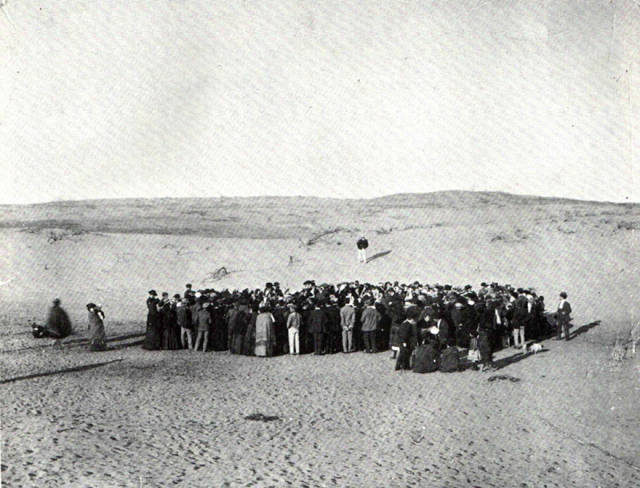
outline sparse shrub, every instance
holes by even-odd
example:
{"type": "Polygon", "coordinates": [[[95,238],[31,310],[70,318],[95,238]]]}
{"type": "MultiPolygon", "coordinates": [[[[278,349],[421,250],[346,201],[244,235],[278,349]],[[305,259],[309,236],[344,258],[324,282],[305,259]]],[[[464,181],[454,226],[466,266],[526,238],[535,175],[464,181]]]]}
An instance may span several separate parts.
{"type": "Polygon", "coordinates": [[[617,223],[617,229],[622,230],[636,230],[640,229],[640,223],[635,222],[621,221],[617,223]]]}
{"type": "Polygon", "coordinates": [[[612,352],[612,361],[621,362],[626,358],[635,355],[636,347],[640,340],[640,321],[623,333],[617,335],[612,352]]]}
{"type": "Polygon", "coordinates": [[[341,227],[336,227],[336,228],[323,231],[319,233],[314,235],[304,243],[307,246],[311,246],[315,244],[323,238],[333,234],[335,234],[343,230],[341,227]]]}
{"type": "Polygon", "coordinates": [[[224,266],[219,268],[215,271],[208,274],[203,281],[203,283],[218,281],[219,280],[230,274],[230,272],[224,266]]]}

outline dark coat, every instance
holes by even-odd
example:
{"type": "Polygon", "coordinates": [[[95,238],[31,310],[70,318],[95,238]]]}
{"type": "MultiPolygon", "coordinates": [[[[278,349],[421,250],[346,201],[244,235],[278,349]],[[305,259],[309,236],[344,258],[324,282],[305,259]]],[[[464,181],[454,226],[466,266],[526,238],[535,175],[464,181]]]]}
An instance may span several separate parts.
{"type": "Polygon", "coordinates": [[[63,338],[71,334],[72,330],[71,322],[66,312],[58,305],[53,305],[50,309],[47,317],[46,324],[47,333],[50,337],[63,338]]]}
{"type": "Polygon", "coordinates": [[[308,319],[308,332],[312,334],[316,334],[323,333],[327,332],[327,328],[328,320],[326,315],[324,311],[320,309],[315,309],[310,312],[308,319]]]}
{"type": "Polygon", "coordinates": [[[176,316],[177,322],[179,327],[182,327],[188,329],[192,329],[191,313],[190,309],[187,305],[183,305],[179,307],[176,307],[176,316]]]}
{"type": "Polygon", "coordinates": [[[400,343],[406,343],[408,348],[411,349],[415,348],[417,341],[417,324],[412,323],[408,320],[404,320],[400,325],[398,331],[398,338],[400,343]]]}

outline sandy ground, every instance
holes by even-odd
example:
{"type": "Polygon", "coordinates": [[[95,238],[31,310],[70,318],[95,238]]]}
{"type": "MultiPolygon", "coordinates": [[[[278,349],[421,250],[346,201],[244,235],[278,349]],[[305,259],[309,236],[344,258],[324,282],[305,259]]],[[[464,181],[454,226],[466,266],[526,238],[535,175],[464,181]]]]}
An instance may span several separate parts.
{"type": "MultiPolygon", "coordinates": [[[[205,486],[494,486],[623,487],[640,485],[640,366],[637,357],[618,363],[611,360],[612,344],[640,318],[637,296],[640,256],[637,230],[640,214],[637,207],[590,206],[585,202],[511,210],[498,201],[494,208],[396,207],[363,211],[353,208],[346,224],[336,209],[308,228],[302,240],[336,224],[343,228],[307,247],[294,235],[220,238],[204,235],[83,232],[50,243],[42,226],[0,230],[0,372],[2,380],[117,360],[101,366],[0,384],[2,423],[2,486],[205,486]],[[558,291],[568,290],[579,335],[570,342],[545,341],[546,353],[520,357],[513,349],[499,353],[499,373],[519,379],[487,381],[494,375],[475,372],[421,375],[394,372],[388,353],[258,359],[220,353],[152,352],[142,351],[129,334],[143,332],[146,290],[181,292],[188,280],[198,287],[256,287],[275,280],[296,288],[308,277],[320,281],[361,280],[404,280],[477,285],[482,279],[535,287],[553,309],[558,291]],[[30,337],[26,323],[34,317],[42,321],[49,301],[58,295],[72,318],[77,332],[62,348],[30,337]],[[114,350],[91,354],[75,343],[86,330],[85,302],[102,302],[107,315],[106,327],[114,350]],[[353,242],[360,232],[368,234],[375,258],[365,266],[357,264],[353,242]],[[279,418],[265,422],[244,419],[253,412],[279,418]],[[216,282],[210,274],[224,265],[230,274],[216,282]]],[[[306,229],[300,217],[317,211],[311,207],[279,223],[285,228],[306,229]]],[[[254,209],[263,221],[272,208],[254,209]]]]}
{"type": "MultiPolygon", "coordinates": [[[[233,357],[227,353],[147,352],[133,348],[93,354],[72,348],[50,348],[2,357],[3,374],[9,377],[123,358],[121,362],[86,370],[2,384],[3,440],[2,474],[4,486],[377,486],[502,486],[554,487],[639,486],[640,445],[637,441],[640,364],[636,358],[619,365],[610,364],[606,350],[588,340],[596,328],[567,343],[547,341],[548,352],[526,356],[496,372],[519,379],[488,381],[494,374],[471,371],[422,375],[394,372],[388,353],[266,358],[233,357]],[[244,418],[254,412],[279,418],[269,422],[251,421],[244,418]]],[[[499,353],[498,360],[518,355],[511,350],[499,353]]]]}

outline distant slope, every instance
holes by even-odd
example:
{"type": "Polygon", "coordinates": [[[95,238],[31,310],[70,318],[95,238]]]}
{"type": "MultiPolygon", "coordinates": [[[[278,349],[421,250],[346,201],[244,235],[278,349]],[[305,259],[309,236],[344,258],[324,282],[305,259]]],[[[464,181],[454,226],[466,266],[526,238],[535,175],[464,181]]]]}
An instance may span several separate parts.
{"type": "Polygon", "coordinates": [[[447,191],[421,194],[400,194],[371,199],[329,199],[310,197],[193,198],[183,199],[123,199],[53,202],[44,204],[0,206],[0,227],[30,230],[61,229],[71,232],[140,233],[151,234],[194,234],[223,237],[277,238],[306,236],[322,230],[338,228],[353,233],[366,231],[411,228],[454,222],[468,224],[502,219],[508,217],[517,218],[560,219],[603,215],[638,216],[640,204],[621,204],[516,195],[498,192],[447,191]]]}

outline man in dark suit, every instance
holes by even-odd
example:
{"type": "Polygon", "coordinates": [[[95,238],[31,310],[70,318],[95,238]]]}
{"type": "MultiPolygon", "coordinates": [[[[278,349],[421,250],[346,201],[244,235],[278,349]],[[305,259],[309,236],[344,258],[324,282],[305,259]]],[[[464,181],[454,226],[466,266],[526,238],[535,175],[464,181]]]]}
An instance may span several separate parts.
{"type": "Polygon", "coordinates": [[[313,335],[314,355],[319,355],[323,354],[323,336],[327,331],[327,318],[325,313],[322,309],[320,303],[316,302],[313,309],[310,313],[308,319],[308,331],[313,335]]]}

